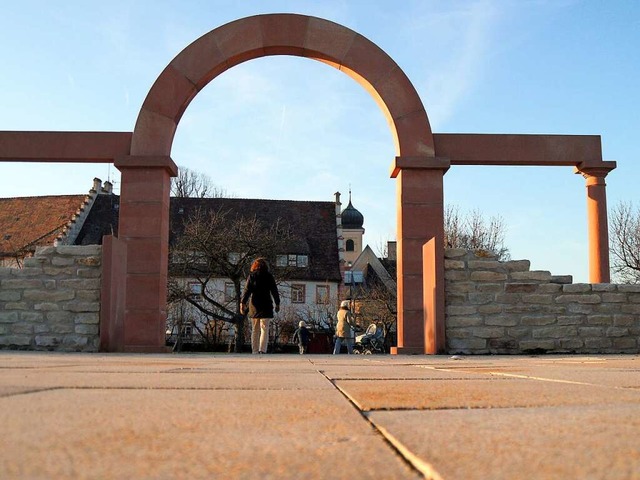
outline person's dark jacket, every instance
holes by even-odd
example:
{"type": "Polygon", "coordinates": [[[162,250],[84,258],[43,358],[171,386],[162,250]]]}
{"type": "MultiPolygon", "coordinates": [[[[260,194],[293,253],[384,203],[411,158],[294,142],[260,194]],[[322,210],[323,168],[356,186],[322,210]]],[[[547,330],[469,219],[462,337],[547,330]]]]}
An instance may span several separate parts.
{"type": "Polygon", "coordinates": [[[308,346],[310,342],[310,331],[304,326],[297,329],[294,333],[293,338],[293,342],[303,346],[308,346]]]}
{"type": "Polygon", "coordinates": [[[241,303],[246,307],[248,302],[248,313],[250,318],[273,318],[274,315],[272,297],[279,310],[280,299],[274,277],[269,271],[257,271],[251,273],[248,278],[245,287],[241,303]]]}

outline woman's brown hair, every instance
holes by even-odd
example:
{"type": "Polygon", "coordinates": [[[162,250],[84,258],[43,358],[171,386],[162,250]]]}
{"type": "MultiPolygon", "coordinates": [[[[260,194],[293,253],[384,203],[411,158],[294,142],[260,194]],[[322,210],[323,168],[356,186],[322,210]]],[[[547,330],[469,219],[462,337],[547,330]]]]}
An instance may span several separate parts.
{"type": "Polygon", "coordinates": [[[261,271],[266,271],[268,270],[268,266],[266,260],[261,257],[254,260],[250,268],[251,273],[252,272],[261,271]]]}

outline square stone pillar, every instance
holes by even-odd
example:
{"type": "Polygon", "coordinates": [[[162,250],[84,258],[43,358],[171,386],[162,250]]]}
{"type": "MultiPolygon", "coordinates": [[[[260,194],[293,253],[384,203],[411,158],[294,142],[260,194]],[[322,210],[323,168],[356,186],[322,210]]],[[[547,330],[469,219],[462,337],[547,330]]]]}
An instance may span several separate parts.
{"type": "MultiPolygon", "coordinates": [[[[442,353],[433,341],[428,347],[425,341],[426,335],[440,330],[444,331],[444,216],[443,177],[450,165],[449,159],[433,157],[397,157],[393,166],[391,176],[397,179],[397,287],[397,347],[392,349],[392,353],[407,354],[442,353]],[[423,247],[429,243],[430,260],[431,266],[425,267],[423,256],[423,247]],[[431,272],[427,295],[425,295],[424,271],[431,272]]],[[[443,345],[444,337],[438,340],[443,345]]]]}
{"type": "Polygon", "coordinates": [[[126,294],[124,320],[124,350],[131,352],[161,352],[165,350],[167,277],[168,265],[169,209],[171,177],[177,175],[177,168],[170,157],[151,157],[129,156],[117,159],[115,165],[122,172],[118,238],[127,243],[126,294]]]}

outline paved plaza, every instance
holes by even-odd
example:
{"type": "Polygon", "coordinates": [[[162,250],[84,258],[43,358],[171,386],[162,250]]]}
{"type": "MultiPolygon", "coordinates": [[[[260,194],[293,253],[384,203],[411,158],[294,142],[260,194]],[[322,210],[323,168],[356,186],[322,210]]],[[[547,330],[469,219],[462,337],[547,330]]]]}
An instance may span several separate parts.
{"type": "Polygon", "coordinates": [[[640,479],[640,356],[382,356],[170,354],[162,355],[114,354],[68,354],[0,351],[0,426],[0,479],[84,478],[353,479],[640,479]]]}

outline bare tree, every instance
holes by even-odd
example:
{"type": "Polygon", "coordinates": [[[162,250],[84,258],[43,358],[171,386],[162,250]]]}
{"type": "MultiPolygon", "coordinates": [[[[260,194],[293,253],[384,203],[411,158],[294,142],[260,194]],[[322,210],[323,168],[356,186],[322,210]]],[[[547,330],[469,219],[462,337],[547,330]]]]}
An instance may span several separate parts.
{"type": "Polygon", "coordinates": [[[207,174],[198,171],[192,170],[186,167],[180,166],[177,177],[172,178],[171,185],[171,196],[175,197],[202,198],[230,198],[231,196],[226,190],[215,185],[211,179],[207,174]]]}
{"type": "Polygon", "coordinates": [[[612,210],[610,218],[611,224],[610,229],[611,239],[612,269],[617,278],[623,283],[640,283],[640,209],[634,209],[632,202],[621,202],[612,210]]]}
{"type": "MultiPolygon", "coordinates": [[[[276,255],[286,251],[286,246],[294,238],[288,226],[281,222],[276,222],[272,225],[263,225],[255,216],[245,217],[221,210],[211,211],[198,209],[185,221],[184,230],[170,250],[169,293],[169,302],[185,301],[211,321],[222,321],[234,324],[236,334],[235,347],[238,352],[242,350],[245,335],[244,326],[245,317],[240,314],[240,303],[243,284],[248,274],[251,262],[258,256],[266,257],[271,265],[275,265],[276,255]],[[224,281],[232,283],[233,291],[225,291],[224,281]],[[189,282],[199,285],[199,291],[195,295],[189,282]],[[216,282],[223,282],[223,287],[216,287],[216,282]]],[[[274,276],[287,275],[286,269],[273,269],[274,276]]]]}
{"type": "Polygon", "coordinates": [[[487,221],[479,210],[475,210],[467,214],[461,214],[458,206],[446,206],[444,220],[445,242],[445,248],[462,248],[474,251],[485,251],[497,256],[498,260],[509,260],[510,256],[508,248],[504,244],[506,227],[503,218],[493,216],[487,221]]]}

